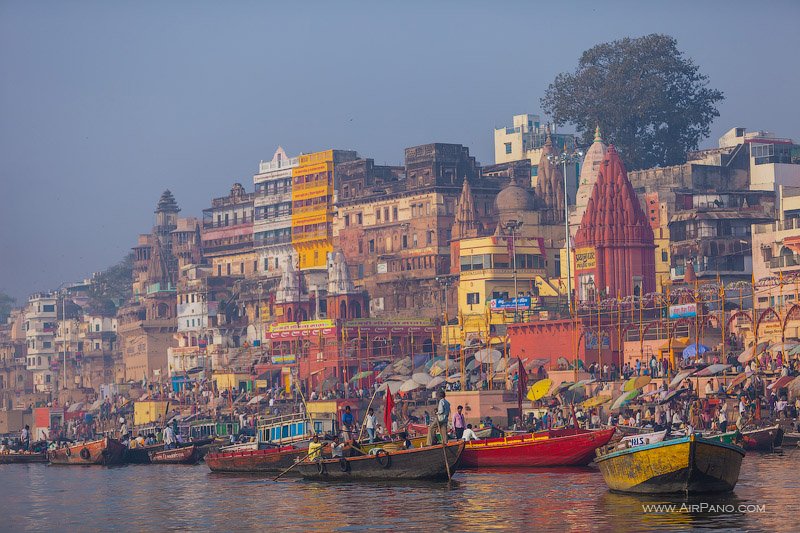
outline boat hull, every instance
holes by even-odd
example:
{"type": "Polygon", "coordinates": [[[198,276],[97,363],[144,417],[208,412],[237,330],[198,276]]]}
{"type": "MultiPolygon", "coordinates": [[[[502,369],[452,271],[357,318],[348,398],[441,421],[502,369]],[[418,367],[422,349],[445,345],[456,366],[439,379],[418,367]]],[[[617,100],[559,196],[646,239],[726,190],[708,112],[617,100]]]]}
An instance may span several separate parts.
{"type": "Polygon", "coordinates": [[[243,473],[280,473],[292,466],[297,460],[301,460],[308,454],[308,450],[287,446],[287,447],[256,450],[249,450],[226,452],[208,453],[205,457],[205,462],[212,472],[243,473]]]}
{"type": "Polygon", "coordinates": [[[115,439],[107,437],[102,439],[48,451],[48,458],[50,463],[56,465],[109,465],[122,464],[126,448],[125,446],[115,439]]]}
{"type": "Polygon", "coordinates": [[[784,431],[780,426],[777,425],[756,430],[742,432],[743,448],[748,451],[772,451],[774,448],[782,445],[784,431]]]}
{"type": "Polygon", "coordinates": [[[2,453],[0,456],[0,464],[19,464],[42,463],[47,463],[48,459],[46,453],[2,453]]]}
{"type": "Polygon", "coordinates": [[[150,457],[150,462],[154,464],[196,464],[200,458],[198,449],[195,445],[155,452],[151,452],[150,457]]]}
{"type": "Polygon", "coordinates": [[[597,458],[597,463],[609,488],[613,491],[649,494],[725,492],[732,491],[738,480],[742,460],[745,453],[742,448],[693,435],[681,438],[610,453],[597,458]]]}
{"type": "Polygon", "coordinates": [[[302,462],[295,468],[304,479],[326,481],[384,481],[407,480],[448,480],[448,466],[451,475],[455,472],[464,447],[464,441],[452,441],[445,446],[439,445],[356,457],[329,459],[318,461],[302,462]],[[447,456],[447,467],[444,461],[447,456]]]}
{"type": "Polygon", "coordinates": [[[461,467],[466,468],[497,467],[540,467],[563,466],[586,466],[595,458],[595,450],[607,444],[615,433],[615,429],[592,431],[584,430],[571,434],[569,429],[556,432],[541,432],[504,438],[488,439],[467,442],[461,457],[461,467]]]}

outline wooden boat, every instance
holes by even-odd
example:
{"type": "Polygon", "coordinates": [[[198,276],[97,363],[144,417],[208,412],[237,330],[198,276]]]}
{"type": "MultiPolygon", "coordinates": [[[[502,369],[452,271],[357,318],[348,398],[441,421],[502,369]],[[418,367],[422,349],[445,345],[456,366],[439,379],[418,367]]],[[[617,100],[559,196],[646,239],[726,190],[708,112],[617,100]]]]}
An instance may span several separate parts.
{"type": "Polygon", "coordinates": [[[796,446],[800,441],[800,432],[785,432],[783,436],[782,442],[782,446],[796,446]]]}
{"type": "MultiPolygon", "coordinates": [[[[473,428],[473,430],[480,439],[503,436],[503,431],[498,428],[491,426],[493,427],[473,428]]],[[[427,436],[428,430],[428,426],[424,424],[414,423],[410,423],[407,427],[409,432],[413,435],[418,435],[427,436]]]]}
{"type": "Polygon", "coordinates": [[[515,467],[576,466],[586,466],[594,459],[596,449],[606,445],[611,439],[615,432],[614,428],[601,430],[577,430],[573,429],[553,430],[506,437],[468,441],[461,457],[461,467],[468,468],[508,466],[515,467]]]}
{"type": "Polygon", "coordinates": [[[127,464],[150,464],[150,454],[155,452],[164,451],[164,443],[151,445],[139,446],[132,448],[126,448],[123,457],[123,462],[127,464]]]}
{"type": "Polygon", "coordinates": [[[55,449],[48,452],[48,458],[51,464],[58,465],[110,465],[122,463],[126,447],[115,439],[108,437],[98,440],[76,444],[62,448],[55,449]]]}
{"type": "Polygon", "coordinates": [[[624,436],[621,442],[623,446],[630,447],[653,443],[662,442],[666,436],[667,430],[663,430],[661,431],[648,433],[635,435],[624,436]]]}
{"type": "Polygon", "coordinates": [[[254,450],[208,453],[205,457],[205,461],[212,472],[263,473],[278,473],[282,472],[291,466],[298,460],[303,459],[308,453],[307,449],[302,449],[291,446],[254,450]]]}
{"type": "Polygon", "coordinates": [[[681,492],[686,493],[724,492],[733,490],[738,480],[741,464],[745,452],[741,447],[693,435],[599,455],[596,460],[606,483],[612,491],[652,494],[681,492]]]}
{"type": "Polygon", "coordinates": [[[192,445],[168,450],[155,451],[150,453],[150,462],[156,464],[195,464],[200,460],[198,447],[192,445]]]}
{"type": "Polygon", "coordinates": [[[714,440],[728,444],[732,444],[741,445],[742,440],[741,435],[738,431],[729,431],[731,432],[719,433],[714,433],[710,434],[704,433],[703,437],[710,440],[714,440]]]}
{"type": "Polygon", "coordinates": [[[456,471],[457,464],[465,446],[464,441],[456,440],[444,445],[440,445],[396,451],[379,450],[378,453],[354,457],[344,457],[300,462],[295,469],[304,479],[330,481],[347,481],[354,480],[377,481],[414,480],[447,480],[448,465],[451,474],[456,471]],[[447,466],[444,462],[447,457],[447,466]]]}
{"type": "Polygon", "coordinates": [[[772,451],[775,447],[779,447],[782,443],[784,430],[778,425],[746,431],[741,432],[744,449],[750,451],[772,451]]]}
{"type": "Polygon", "coordinates": [[[19,464],[42,463],[48,463],[47,453],[22,453],[0,453],[0,464],[19,464]]]}
{"type": "MultiPolygon", "coordinates": [[[[365,453],[369,453],[371,450],[380,448],[389,451],[397,451],[403,449],[405,439],[398,439],[400,440],[384,441],[376,441],[372,443],[366,442],[362,442],[358,444],[358,448],[365,453]]],[[[422,447],[426,442],[428,436],[417,436],[409,438],[414,448],[422,447]]]]}

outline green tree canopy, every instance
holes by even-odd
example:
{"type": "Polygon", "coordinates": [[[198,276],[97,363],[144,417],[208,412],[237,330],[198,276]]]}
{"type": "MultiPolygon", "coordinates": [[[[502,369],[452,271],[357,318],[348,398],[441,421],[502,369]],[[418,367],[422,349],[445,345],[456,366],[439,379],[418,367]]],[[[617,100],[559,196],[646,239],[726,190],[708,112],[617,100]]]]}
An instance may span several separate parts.
{"type": "Polygon", "coordinates": [[[595,127],[599,125],[606,141],[615,145],[630,170],[685,163],[687,151],[698,149],[699,141],[709,135],[711,121],[720,114],[715,105],[724,98],[723,92],[708,87],[708,77],[700,72],[698,67],[679,50],[675,39],[666,35],[653,34],[637,38],[627,38],[597,45],[583,53],[574,73],[560,73],[550,85],[541,101],[543,110],[558,124],[572,123],[585,144],[591,143],[595,127]]]}
{"type": "Polygon", "coordinates": [[[132,288],[133,254],[128,254],[122,261],[93,276],[90,292],[91,301],[89,307],[91,311],[105,315],[113,315],[115,307],[128,300],[131,296],[132,288]]]}
{"type": "Polygon", "coordinates": [[[16,300],[12,297],[4,292],[0,291],[0,323],[5,323],[8,318],[16,300]]]}

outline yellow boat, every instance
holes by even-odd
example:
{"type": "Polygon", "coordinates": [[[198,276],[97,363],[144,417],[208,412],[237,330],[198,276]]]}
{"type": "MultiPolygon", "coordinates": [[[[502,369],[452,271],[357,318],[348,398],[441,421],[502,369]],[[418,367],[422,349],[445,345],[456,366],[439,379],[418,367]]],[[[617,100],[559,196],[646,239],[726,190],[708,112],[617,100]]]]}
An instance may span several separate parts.
{"type": "Polygon", "coordinates": [[[603,475],[605,482],[612,491],[652,494],[681,492],[686,493],[725,492],[733,490],[738,480],[742,460],[746,452],[741,447],[694,435],[612,452],[602,455],[598,451],[598,456],[595,460],[603,475]]]}

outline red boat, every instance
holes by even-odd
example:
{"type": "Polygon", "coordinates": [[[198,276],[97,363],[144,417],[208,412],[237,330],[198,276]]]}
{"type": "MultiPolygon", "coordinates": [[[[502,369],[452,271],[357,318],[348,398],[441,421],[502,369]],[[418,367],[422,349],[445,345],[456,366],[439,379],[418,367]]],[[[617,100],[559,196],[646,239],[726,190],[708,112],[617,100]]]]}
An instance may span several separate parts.
{"type": "Polygon", "coordinates": [[[48,458],[51,464],[64,465],[110,465],[122,463],[126,447],[115,439],[107,437],[99,440],[86,442],[52,450],[48,452],[48,458]]]}
{"type": "Polygon", "coordinates": [[[748,451],[770,451],[782,445],[784,430],[778,425],[741,432],[744,449],[748,451]]]}
{"type": "Polygon", "coordinates": [[[554,430],[497,438],[468,441],[461,457],[461,466],[466,468],[487,467],[531,467],[554,466],[586,466],[595,458],[595,450],[607,444],[615,433],[615,428],[602,430],[590,430],[574,429],[554,430]]]}
{"type": "Polygon", "coordinates": [[[174,449],[151,452],[149,453],[150,462],[156,464],[196,464],[200,458],[198,448],[193,445],[174,449]]]}
{"type": "Polygon", "coordinates": [[[308,453],[308,449],[301,449],[290,446],[257,450],[247,450],[227,452],[210,453],[205,456],[205,462],[213,472],[265,473],[280,473],[294,464],[296,460],[305,458],[308,453]]]}

